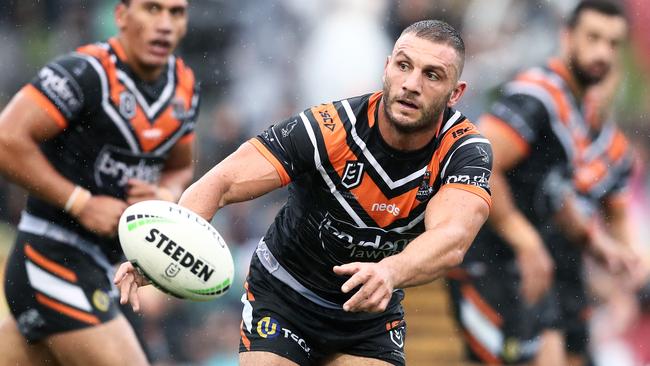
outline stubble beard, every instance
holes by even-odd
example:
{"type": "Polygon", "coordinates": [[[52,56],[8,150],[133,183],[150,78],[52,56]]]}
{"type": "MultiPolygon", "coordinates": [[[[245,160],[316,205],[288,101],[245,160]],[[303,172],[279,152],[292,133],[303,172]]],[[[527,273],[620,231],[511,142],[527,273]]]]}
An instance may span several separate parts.
{"type": "Polygon", "coordinates": [[[437,100],[428,108],[424,110],[420,109],[422,113],[421,117],[416,121],[411,123],[406,123],[400,122],[398,118],[394,116],[390,108],[390,106],[396,103],[397,96],[389,96],[390,84],[385,81],[383,91],[383,108],[389,124],[398,132],[402,134],[413,134],[434,128],[437,123],[440,119],[440,117],[445,110],[448,102],[451,96],[451,93],[444,97],[437,100]]]}
{"type": "Polygon", "coordinates": [[[577,55],[574,53],[572,53],[569,58],[569,66],[572,73],[578,83],[584,88],[586,88],[598,83],[604,79],[607,75],[609,73],[609,69],[601,75],[594,75],[590,73],[584,68],[579,63],[577,55]]]}

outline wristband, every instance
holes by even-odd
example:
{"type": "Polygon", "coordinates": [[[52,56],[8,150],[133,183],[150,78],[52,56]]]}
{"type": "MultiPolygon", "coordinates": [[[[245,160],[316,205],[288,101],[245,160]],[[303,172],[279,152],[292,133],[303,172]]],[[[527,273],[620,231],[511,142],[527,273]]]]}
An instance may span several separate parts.
{"type": "Polygon", "coordinates": [[[77,216],[83,209],[92,195],[89,191],[77,185],[73,191],[70,195],[64,207],[64,210],[69,213],[73,216],[77,216]]]}

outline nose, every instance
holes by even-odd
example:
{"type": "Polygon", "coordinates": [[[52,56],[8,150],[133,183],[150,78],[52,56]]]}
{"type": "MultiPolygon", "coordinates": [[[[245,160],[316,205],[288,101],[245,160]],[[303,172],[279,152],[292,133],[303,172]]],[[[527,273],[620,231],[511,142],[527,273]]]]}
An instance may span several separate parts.
{"type": "Polygon", "coordinates": [[[414,69],[407,75],[402,84],[402,89],[416,94],[420,94],[422,85],[421,73],[414,69]]]}
{"type": "Polygon", "coordinates": [[[164,33],[168,33],[172,31],[172,16],[169,11],[162,11],[159,16],[156,22],[156,30],[159,32],[164,33]]]}

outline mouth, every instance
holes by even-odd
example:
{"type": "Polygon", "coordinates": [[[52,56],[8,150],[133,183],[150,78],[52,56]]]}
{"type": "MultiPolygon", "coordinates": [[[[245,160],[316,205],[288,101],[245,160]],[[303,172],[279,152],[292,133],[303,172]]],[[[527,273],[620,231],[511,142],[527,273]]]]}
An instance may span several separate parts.
{"type": "Polygon", "coordinates": [[[153,54],[157,56],[167,56],[171,53],[172,49],[172,43],[169,41],[162,39],[156,39],[154,40],[149,42],[149,47],[153,54]]]}
{"type": "Polygon", "coordinates": [[[406,99],[396,99],[397,103],[403,107],[408,109],[415,110],[419,109],[419,107],[417,104],[410,100],[406,99]]]}

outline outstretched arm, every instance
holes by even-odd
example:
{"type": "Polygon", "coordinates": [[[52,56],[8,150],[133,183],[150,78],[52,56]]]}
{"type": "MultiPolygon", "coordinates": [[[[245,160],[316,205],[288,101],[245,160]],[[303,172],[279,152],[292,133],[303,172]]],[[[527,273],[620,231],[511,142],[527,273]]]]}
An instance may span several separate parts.
{"type": "MultiPolygon", "coordinates": [[[[228,204],[249,200],[258,197],[282,186],[280,177],[275,167],[250,143],[244,143],[240,148],[221,162],[188,188],[181,197],[179,204],[190,209],[209,221],[220,208],[228,204]]],[[[121,264],[114,277],[114,282],[121,291],[120,304],[130,302],[134,310],[138,312],[140,305],[137,291],[138,287],[148,284],[147,279],[137,272],[129,261],[121,264]]]]}

